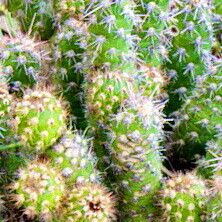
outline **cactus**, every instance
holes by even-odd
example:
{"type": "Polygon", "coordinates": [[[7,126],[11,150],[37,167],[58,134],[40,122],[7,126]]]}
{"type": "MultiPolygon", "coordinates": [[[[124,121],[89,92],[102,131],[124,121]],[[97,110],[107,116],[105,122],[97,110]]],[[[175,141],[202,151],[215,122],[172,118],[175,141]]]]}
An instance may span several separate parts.
{"type": "Polygon", "coordinates": [[[42,53],[39,48],[39,43],[34,42],[26,36],[21,35],[15,38],[11,38],[6,36],[2,38],[0,49],[0,60],[2,64],[3,73],[7,74],[10,81],[19,81],[25,86],[33,86],[39,78],[39,74],[41,66],[42,53]]]}
{"type": "Polygon", "coordinates": [[[36,89],[38,90],[28,91],[26,92],[22,100],[16,104],[13,125],[15,131],[19,138],[19,140],[26,148],[29,147],[29,151],[38,152],[43,152],[47,148],[55,143],[57,139],[61,136],[63,131],[65,128],[65,118],[66,114],[62,104],[60,100],[59,100],[49,92],[46,90],[36,89]]]}
{"type": "Polygon", "coordinates": [[[140,38],[138,52],[141,58],[145,63],[147,65],[154,67],[159,67],[162,65],[163,61],[167,59],[167,51],[163,43],[164,39],[163,32],[166,26],[169,19],[168,14],[168,1],[163,0],[157,1],[145,0],[139,1],[141,0],[136,0],[137,7],[136,8],[137,14],[139,14],[142,20],[137,22],[141,23],[138,29],[136,33],[140,38]]]}
{"type": "Polygon", "coordinates": [[[160,144],[159,143],[162,138],[162,129],[163,119],[161,115],[160,108],[149,99],[138,96],[130,96],[127,102],[124,106],[125,108],[116,114],[111,124],[111,148],[113,164],[113,168],[116,178],[117,185],[121,202],[120,205],[120,211],[125,222],[126,221],[147,221],[149,217],[153,217],[156,210],[153,204],[154,202],[154,197],[160,187],[162,177],[161,168],[160,144]]]}
{"type": "Polygon", "coordinates": [[[165,110],[167,114],[171,113],[178,110],[184,102],[188,96],[192,94],[192,91],[195,86],[197,77],[206,74],[208,71],[209,60],[211,59],[210,52],[212,45],[212,36],[211,13],[210,6],[207,0],[199,1],[190,1],[183,0],[179,1],[174,1],[171,5],[172,10],[171,13],[171,21],[173,18],[173,25],[168,28],[168,32],[172,37],[172,45],[169,50],[169,60],[166,64],[167,71],[171,81],[167,87],[169,94],[169,102],[165,110]]]}
{"type": "Polygon", "coordinates": [[[204,217],[203,213],[205,209],[204,202],[205,201],[206,189],[204,182],[195,175],[195,173],[189,173],[185,174],[179,173],[180,174],[175,174],[166,182],[165,186],[161,192],[161,204],[163,211],[161,221],[180,222],[194,222],[203,221],[204,217]]]}
{"type": "Polygon", "coordinates": [[[215,176],[211,182],[211,188],[209,191],[209,195],[210,197],[207,203],[207,212],[206,210],[207,217],[207,221],[212,222],[221,222],[222,220],[222,211],[221,207],[222,201],[222,185],[221,187],[222,181],[222,177],[221,175],[219,176],[215,176]]]}
{"type": "Polygon", "coordinates": [[[51,221],[53,217],[53,211],[58,209],[60,202],[59,202],[64,194],[65,188],[64,182],[60,174],[57,169],[52,167],[49,162],[37,160],[35,160],[28,163],[26,167],[20,169],[18,175],[18,179],[10,185],[10,190],[14,192],[11,197],[17,207],[24,206],[24,213],[28,218],[33,219],[37,217],[43,221],[51,221]]]}
{"type": "Polygon", "coordinates": [[[212,70],[215,74],[210,75],[200,78],[197,85],[195,90],[193,91],[193,95],[189,97],[186,102],[182,108],[180,113],[177,117],[178,119],[175,126],[174,132],[174,136],[173,147],[180,147],[179,152],[184,152],[184,154],[188,158],[186,159],[193,158],[195,154],[201,154],[205,151],[203,149],[206,143],[211,140],[216,136],[220,134],[221,130],[220,105],[221,98],[221,94],[220,81],[222,72],[220,68],[214,67],[213,66],[212,70]]]}
{"type": "Polygon", "coordinates": [[[73,110],[73,114],[76,118],[76,122],[78,126],[81,125],[81,128],[85,128],[83,106],[82,101],[83,93],[82,86],[84,78],[83,77],[83,66],[82,61],[84,56],[83,53],[86,46],[87,32],[87,28],[84,23],[73,18],[68,18],[64,23],[58,32],[55,38],[54,44],[55,44],[54,50],[55,68],[55,77],[56,83],[61,85],[62,91],[65,98],[70,102],[71,110],[73,110]]]}
{"type": "Polygon", "coordinates": [[[17,0],[7,0],[7,4],[8,8],[13,14],[17,16],[20,21],[22,25],[23,30],[26,32],[30,32],[34,35],[40,36],[42,40],[46,40],[48,39],[53,35],[55,27],[54,20],[54,14],[52,2],[49,0],[33,0],[29,1],[17,0]]]}
{"type": "Polygon", "coordinates": [[[89,60],[88,62],[88,66],[99,67],[99,68],[110,69],[115,71],[120,70],[130,71],[134,69],[134,63],[130,61],[134,61],[134,36],[130,34],[132,34],[133,22],[135,18],[134,13],[134,5],[133,1],[129,0],[114,1],[109,0],[105,1],[99,1],[95,4],[93,8],[85,13],[85,17],[88,18],[89,31],[90,37],[88,41],[87,48],[87,52],[89,60]]]}
{"type": "Polygon", "coordinates": [[[82,184],[78,184],[73,187],[69,192],[64,201],[64,207],[61,211],[61,218],[59,221],[63,222],[67,221],[74,222],[95,222],[93,221],[102,222],[107,222],[116,221],[115,199],[112,194],[112,193],[107,190],[104,186],[98,184],[88,183],[84,183],[82,184]]]}
{"type": "Polygon", "coordinates": [[[59,143],[53,146],[53,148],[47,152],[51,158],[54,165],[60,168],[62,176],[66,179],[65,181],[69,184],[87,182],[92,182],[99,181],[99,172],[95,169],[95,165],[96,159],[93,155],[89,149],[87,139],[83,137],[83,136],[76,132],[72,133],[73,132],[68,131],[61,139],[59,143]]]}

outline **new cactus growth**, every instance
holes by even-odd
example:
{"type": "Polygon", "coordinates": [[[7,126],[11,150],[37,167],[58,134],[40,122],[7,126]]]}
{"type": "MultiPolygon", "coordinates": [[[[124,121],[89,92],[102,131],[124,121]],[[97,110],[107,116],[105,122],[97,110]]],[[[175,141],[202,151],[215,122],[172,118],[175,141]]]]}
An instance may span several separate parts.
{"type": "Polygon", "coordinates": [[[171,13],[172,25],[168,30],[172,38],[171,46],[169,48],[169,60],[166,65],[168,74],[171,79],[171,81],[168,86],[169,98],[169,102],[166,108],[166,113],[168,114],[179,109],[189,95],[191,95],[192,91],[195,86],[197,77],[206,74],[207,70],[207,66],[211,58],[210,52],[212,45],[212,35],[211,14],[210,6],[207,0],[199,1],[192,0],[190,1],[183,0],[179,1],[173,1],[171,5],[172,10],[171,13]]]}
{"type": "Polygon", "coordinates": [[[98,184],[88,183],[81,184],[76,184],[69,192],[67,196],[64,201],[64,208],[61,212],[62,217],[59,221],[64,222],[68,222],[66,221],[73,222],[111,222],[116,221],[116,217],[115,200],[111,192],[110,192],[103,186],[98,184]]]}
{"type": "Polygon", "coordinates": [[[36,217],[45,222],[52,221],[53,216],[53,212],[59,207],[60,201],[65,191],[65,186],[62,177],[57,169],[52,167],[49,162],[43,162],[39,160],[35,160],[29,163],[26,167],[20,169],[18,174],[18,178],[15,182],[10,185],[10,189],[15,193],[11,195],[12,199],[17,207],[24,206],[24,213],[28,218],[32,219],[36,218],[36,217]]]}
{"type": "Polygon", "coordinates": [[[21,23],[22,27],[25,32],[30,32],[34,35],[40,36],[42,40],[46,40],[48,39],[53,35],[55,27],[54,14],[53,8],[52,1],[48,0],[30,0],[32,1],[26,0],[7,0],[7,4],[9,11],[10,11],[16,16],[17,16],[21,23]]]}
{"type": "Polygon", "coordinates": [[[204,204],[206,192],[206,188],[204,182],[200,179],[193,173],[189,173],[185,174],[180,173],[172,176],[172,178],[167,181],[161,193],[161,205],[163,210],[163,214],[161,220],[161,221],[180,222],[193,222],[204,221],[204,204]]]}
{"type": "Polygon", "coordinates": [[[207,213],[206,211],[207,217],[207,221],[212,222],[221,222],[222,220],[222,207],[221,209],[222,201],[222,177],[221,175],[219,176],[215,176],[211,182],[211,188],[209,191],[209,196],[210,196],[209,200],[207,204],[207,213]]]}
{"type": "Polygon", "coordinates": [[[163,119],[160,112],[160,108],[149,99],[138,96],[130,96],[124,107],[126,107],[115,115],[111,124],[111,142],[110,147],[112,152],[113,168],[116,178],[117,185],[121,202],[120,207],[124,221],[147,221],[149,217],[154,217],[155,210],[154,203],[154,198],[160,187],[162,177],[161,168],[162,168],[160,150],[161,148],[159,143],[162,138],[162,129],[163,119]]]}
{"type": "Polygon", "coordinates": [[[61,171],[61,173],[65,180],[68,184],[87,182],[95,182],[99,180],[99,172],[95,169],[95,165],[96,159],[93,155],[89,148],[89,141],[82,135],[76,132],[72,133],[68,131],[60,140],[58,144],[54,145],[47,153],[48,153],[52,160],[53,165],[57,166],[61,171]]]}
{"type": "Polygon", "coordinates": [[[25,147],[29,147],[29,150],[35,152],[43,152],[47,148],[55,143],[57,139],[61,136],[65,127],[65,118],[66,114],[63,106],[60,100],[59,100],[49,92],[46,90],[36,89],[38,90],[28,91],[26,92],[22,100],[16,104],[15,109],[13,125],[15,131],[18,136],[20,141],[25,147]]]}
{"type": "Polygon", "coordinates": [[[38,49],[39,44],[34,42],[26,36],[20,35],[15,38],[11,38],[6,36],[1,39],[0,52],[0,61],[2,65],[3,73],[7,75],[10,81],[20,81],[23,85],[28,86],[32,86],[36,83],[39,78],[39,74],[41,66],[41,56],[42,54],[39,48],[38,49]]]}

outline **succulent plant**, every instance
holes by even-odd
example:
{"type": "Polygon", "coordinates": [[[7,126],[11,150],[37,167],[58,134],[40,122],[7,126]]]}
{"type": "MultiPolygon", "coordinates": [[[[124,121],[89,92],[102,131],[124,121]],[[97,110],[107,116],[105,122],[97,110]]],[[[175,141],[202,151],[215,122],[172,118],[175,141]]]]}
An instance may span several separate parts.
{"type": "Polygon", "coordinates": [[[39,73],[41,68],[41,64],[42,54],[39,48],[39,43],[34,42],[33,40],[24,35],[20,35],[14,38],[6,36],[3,37],[1,42],[0,49],[0,61],[2,65],[2,69],[3,73],[7,75],[10,81],[19,81],[25,86],[32,86],[38,81],[39,77],[39,73]]]}
{"type": "Polygon", "coordinates": [[[111,192],[110,192],[103,186],[98,184],[90,183],[83,183],[74,185],[72,189],[68,193],[64,200],[64,207],[61,212],[61,218],[59,221],[63,222],[67,221],[72,222],[107,222],[116,221],[115,199],[111,192]]]}
{"type": "Polygon", "coordinates": [[[59,207],[60,201],[65,192],[65,188],[64,181],[58,170],[58,169],[52,167],[49,162],[37,160],[35,160],[28,163],[26,167],[20,169],[18,175],[18,179],[10,185],[10,189],[14,192],[11,197],[17,207],[24,206],[24,213],[27,217],[31,219],[38,218],[43,221],[52,221],[53,216],[53,212],[59,207]]]}
{"type": "Polygon", "coordinates": [[[13,125],[15,132],[18,137],[19,141],[27,148],[29,147],[29,151],[38,152],[43,152],[47,148],[55,143],[58,138],[62,135],[63,131],[66,127],[66,123],[65,119],[66,113],[63,106],[61,101],[59,100],[48,91],[43,89],[37,89],[35,90],[27,91],[21,101],[16,103],[14,114],[14,118],[13,125]]]}
{"type": "Polygon", "coordinates": [[[176,173],[166,182],[165,186],[161,192],[161,204],[163,211],[161,221],[184,222],[194,222],[203,221],[204,217],[206,189],[204,181],[199,178],[193,173],[181,174],[183,173],[176,173]]]}
{"type": "Polygon", "coordinates": [[[82,135],[76,132],[72,132],[68,131],[60,140],[57,144],[52,147],[47,153],[51,157],[53,165],[58,167],[61,171],[61,173],[67,183],[70,184],[86,182],[95,182],[100,180],[99,172],[95,168],[96,159],[90,149],[89,145],[89,141],[82,135]]]}
{"type": "Polygon", "coordinates": [[[124,221],[146,221],[154,216],[156,209],[154,205],[154,198],[161,185],[162,174],[161,169],[162,169],[160,149],[161,149],[160,142],[162,139],[162,128],[164,121],[161,115],[160,108],[153,101],[148,98],[139,96],[131,95],[124,106],[125,107],[114,116],[110,127],[111,137],[110,151],[112,154],[112,163],[118,189],[118,194],[120,197],[120,210],[124,221]]]}
{"type": "Polygon", "coordinates": [[[26,32],[32,33],[34,35],[41,36],[39,37],[43,40],[47,40],[48,39],[53,35],[55,28],[54,13],[53,8],[52,1],[48,0],[33,0],[29,1],[29,0],[24,1],[22,0],[7,0],[7,4],[9,11],[10,11],[16,16],[17,16],[21,23],[23,30],[26,32]]]}

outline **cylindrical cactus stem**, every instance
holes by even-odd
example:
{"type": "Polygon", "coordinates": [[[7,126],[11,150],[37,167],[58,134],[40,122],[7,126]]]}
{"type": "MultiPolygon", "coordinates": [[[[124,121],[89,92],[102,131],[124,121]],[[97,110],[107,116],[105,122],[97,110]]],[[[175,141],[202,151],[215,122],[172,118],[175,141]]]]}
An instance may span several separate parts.
{"type": "Polygon", "coordinates": [[[90,37],[88,41],[87,48],[88,59],[87,64],[96,68],[100,68],[115,70],[126,70],[130,71],[135,67],[133,62],[135,59],[134,44],[135,36],[132,35],[133,24],[136,18],[134,14],[134,9],[135,5],[133,1],[129,0],[114,1],[110,0],[105,1],[99,0],[87,11],[85,13],[86,20],[88,21],[90,37]]]}
{"type": "Polygon", "coordinates": [[[7,4],[9,11],[10,11],[20,20],[22,28],[26,32],[32,33],[34,35],[39,37],[43,40],[47,40],[53,35],[55,28],[54,14],[52,1],[48,0],[35,0],[31,1],[19,0],[7,0],[7,4]]]}
{"type": "Polygon", "coordinates": [[[41,43],[35,42],[31,39],[26,36],[22,35],[18,35],[17,37],[13,38],[7,37],[9,36],[5,36],[1,38],[0,51],[0,61],[2,65],[3,73],[7,75],[10,81],[17,81],[21,82],[25,86],[33,86],[39,79],[39,75],[42,64],[42,60],[43,52],[40,48],[41,43]]]}
{"type": "MultiPolygon", "coordinates": [[[[9,129],[8,124],[7,124],[10,118],[9,114],[11,111],[12,96],[9,94],[8,87],[7,83],[3,77],[1,76],[0,79],[0,144],[5,142],[5,137],[7,137],[8,131],[9,129]]],[[[1,75],[2,75],[1,73],[0,74],[1,75]]]]}
{"type": "Polygon", "coordinates": [[[162,167],[160,149],[161,149],[160,142],[162,139],[162,129],[164,121],[159,106],[150,99],[136,95],[130,95],[129,99],[126,102],[123,109],[118,112],[113,118],[113,120],[110,126],[110,135],[111,139],[110,150],[112,154],[112,165],[115,176],[118,193],[120,200],[120,211],[122,214],[123,221],[148,221],[153,219],[156,212],[156,208],[154,205],[154,197],[160,188],[162,176],[161,169],[162,167]]]}
{"type": "Polygon", "coordinates": [[[57,221],[64,222],[112,222],[116,221],[116,216],[117,212],[115,208],[116,203],[116,199],[108,189],[102,185],[93,183],[81,183],[73,186],[72,189],[68,190],[67,194],[63,201],[63,206],[61,209],[60,217],[62,217],[57,221]]]}
{"type": "Polygon", "coordinates": [[[26,167],[20,169],[18,175],[18,179],[12,183],[9,187],[13,193],[11,196],[12,200],[15,201],[15,206],[19,207],[24,206],[24,213],[28,218],[33,219],[37,217],[40,221],[51,222],[54,215],[53,212],[57,210],[60,205],[60,202],[64,194],[65,190],[65,185],[62,177],[57,169],[52,167],[49,162],[45,161],[35,160],[28,163],[26,167]]]}
{"type": "Polygon", "coordinates": [[[160,204],[163,210],[163,213],[159,221],[180,222],[196,222],[205,221],[204,218],[205,203],[206,195],[207,191],[203,180],[199,178],[193,172],[189,172],[185,174],[179,173],[175,173],[171,178],[167,180],[165,186],[161,192],[161,197],[160,204]]]}
{"type": "Polygon", "coordinates": [[[179,109],[188,96],[192,94],[192,91],[196,84],[196,78],[207,73],[209,71],[207,68],[211,59],[212,36],[211,13],[211,7],[208,0],[198,1],[191,0],[191,1],[182,0],[180,1],[172,1],[171,7],[172,9],[171,14],[171,18],[173,22],[168,31],[171,36],[171,46],[169,49],[169,60],[166,64],[166,68],[171,81],[168,86],[169,98],[169,102],[166,108],[166,113],[169,114],[179,109]]]}
{"type": "Polygon", "coordinates": [[[76,118],[76,125],[81,128],[85,128],[83,105],[83,91],[82,86],[84,79],[83,71],[84,67],[83,63],[85,48],[87,43],[86,41],[88,34],[86,25],[84,22],[76,20],[75,18],[68,18],[64,23],[59,29],[55,37],[54,42],[54,47],[55,71],[55,75],[54,75],[56,83],[60,85],[62,89],[62,93],[69,102],[71,107],[72,113],[76,118]]]}
{"type": "Polygon", "coordinates": [[[61,171],[61,173],[65,180],[67,184],[81,183],[86,182],[98,182],[100,179],[99,172],[95,168],[96,159],[91,150],[90,152],[89,142],[84,136],[76,132],[73,133],[68,130],[65,135],[61,138],[59,142],[50,149],[49,149],[47,153],[51,158],[53,165],[57,166],[61,171]]]}
{"type": "Polygon", "coordinates": [[[92,129],[92,133],[94,138],[94,150],[98,158],[97,166],[102,173],[109,165],[109,152],[106,148],[108,127],[113,114],[115,114],[122,103],[128,96],[127,92],[131,89],[131,85],[133,80],[128,74],[125,74],[119,71],[111,71],[103,72],[99,70],[95,71],[90,71],[85,88],[86,99],[87,113],[89,124],[92,129]],[[106,163],[108,160],[108,164],[106,163]]]}
{"type": "Polygon", "coordinates": [[[211,187],[209,191],[209,195],[208,198],[206,216],[207,214],[207,221],[212,222],[221,222],[222,220],[222,207],[221,209],[222,201],[222,176],[220,175],[215,175],[211,182],[211,187]]]}
{"type": "Polygon", "coordinates": [[[66,120],[65,122],[66,113],[61,100],[57,98],[46,89],[37,89],[35,90],[27,91],[24,95],[23,99],[15,104],[13,127],[17,136],[19,140],[26,148],[29,147],[29,151],[38,152],[43,152],[47,148],[55,143],[58,138],[62,135],[63,131],[66,127],[66,120]]]}
{"type": "Polygon", "coordinates": [[[218,71],[212,75],[206,75],[199,79],[196,87],[193,91],[193,95],[188,98],[188,99],[181,109],[180,113],[177,117],[176,124],[174,130],[173,141],[173,145],[179,152],[184,153],[184,158],[187,158],[187,160],[194,157],[195,154],[203,154],[205,144],[209,141],[215,139],[215,136],[220,135],[222,131],[221,104],[222,97],[221,82],[222,69],[217,70],[215,67],[211,71],[218,71]]]}
{"type": "Polygon", "coordinates": [[[139,25],[136,31],[140,39],[138,50],[137,50],[140,57],[145,63],[147,65],[154,67],[158,67],[162,65],[164,60],[168,59],[167,50],[165,46],[163,31],[165,27],[166,27],[169,19],[168,10],[168,1],[162,0],[135,0],[137,5],[136,10],[137,14],[139,15],[141,20],[139,25]]]}

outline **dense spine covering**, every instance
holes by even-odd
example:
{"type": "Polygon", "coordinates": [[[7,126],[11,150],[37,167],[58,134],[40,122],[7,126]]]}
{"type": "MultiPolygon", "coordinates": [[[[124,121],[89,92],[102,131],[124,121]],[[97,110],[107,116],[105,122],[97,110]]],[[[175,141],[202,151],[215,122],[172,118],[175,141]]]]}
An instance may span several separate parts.
{"type": "Polygon", "coordinates": [[[165,186],[161,192],[161,205],[163,210],[163,214],[161,220],[161,221],[180,222],[197,222],[204,221],[204,215],[203,213],[205,209],[204,203],[206,194],[206,188],[204,182],[192,173],[183,174],[179,173],[174,175],[166,182],[165,186]]]}
{"type": "Polygon", "coordinates": [[[176,118],[177,118],[173,136],[174,140],[173,145],[178,148],[187,155],[187,158],[193,158],[195,153],[203,153],[203,148],[207,142],[220,136],[221,131],[222,127],[221,116],[221,101],[222,95],[221,86],[221,76],[222,72],[221,68],[213,67],[212,70],[214,74],[202,76],[199,80],[195,89],[192,96],[189,97],[176,118]]]}
{"type": "Polygon", "coordinates": [[[27,91],[23,97],[21,101],[16,103],[14,114],[13,126],[19,140],[26,148],[29,147],[29,151],[38,152],[43,152],[47,148],[55,143],[58,138],[62,135],[63,131],[66,127],[65,125],[66,121],[65,122],[66,113],[62,104],[61,101],[46,90],[35,90],[27,91]]]}
{"type": "Polygon", "coordinates": [[[42,62],[41,60],[43,54],[39,48],[39,44],[35,42],[31,39],[26,36],[18,35],[17,37],[13,38],[5,36],[1,39],[0,52],[0,61],[2,65],[2,69],[3,73],[7,75],[7,76],[10,81],[18,81],[25,86],[33,86],[39,79],[39,74],[41,67],[42,62]]]}
{"type": "Polygon", "coordinates": [[[133,23],[135,18],[133,10],[135,6],[133,1],[129,0],[112,1],[110,0],[103,1],[99,0],[99,1],[95,3],[90,5],[85,14],[89,28],[88,28],[90,36],[87,46],[88,61],[88,65],[97,68],[101,69],[122,70],[126,70],[131,71],[135,64],[130,61],[134,60],[134,36],[132,35],[133,23]]]}
{"type": "Polygon", "coordinates": [[[52,221],[54,211],[59,208],[61,199],[64,195],[65,187],[62,177],[57,169],[52,167],[49,162],[42,162],[38,160],[35,160],[28,163],[26,167],[20,169],[18,174],[18,178],[15,182],[10,185],[10,189],[15,193],[11,194],[12,198],[18,208],[22,206],[25,208],[24,213],[28,218],[33,219],[36,217],[42,221],[49,222],[47,221],[52,221]]]}
{"type": "Polygon", "coordinates": [[[47,153],[51,159],[53,165],[58,167],[61,171],[61,173],[65,180],[67,184],[79,183],[88,182],[98,182],[100,179],[99,172],[95,168],[96,159],[93,154],[89,147],[89,141],[82,135],[76,132],[72,133],[73,132],[68,131],[60,140],[57,144],[52,147],[47,153]]]}
{"type": "Polygon", "coordinates": [[[61,86],[64,97],[70,102],[71,110],[73,110],[72,114],[76,117],[76,121],[77,125],[84,129],[85,125],[84,121],[83,102],[83,91],[82,86],[84,79],[84,66],[83,62],[84,58],[84,53],[86,46],[87,42],[86,42],[88,34],[86,25],[83,21],[75,19],[76,18],[69,17],[63,24],[59,29],[55,37],[54,42],[55,45],[53,51],[54,51],[55,69],[55,75],[56,83],[61,86]]]}
{"type": "Polygon", "coordinates": [[[171,6],[171,15],[172,25],[168,29],[169,34],[171,37],[171,45],[169,48],[169,60],[166,64],[167,71],[171,81],[168,86],[169,98],[169,102],[166,108],[166,113],[168,114],[178,110],[187,98],[187,96],[191,95],[192,91],[196,84],[197,77],[205,74],[209,71],[207,67],[209,64],[211,58],[212,36],[211,13],[210,3],[206,0],[197,1],[191,0],[183,0],[179,1],[172,1],[171,6]]]}
{"type": "Polygon", "coordinates": [[[162,139],[162,129],[163,119],[161,115],[160,108],[151,100],[147,98],[132,95],[125,104],[124,108],[115,115],[111,124],[111,142],[110,146],[112,155],[112,164],[116,179],[116,183],[118,188],[118,194],[120,197],[120,210],[124,221],[146,221],[154,217],[156,209],[154,205],[154,197],[160,188],[162,176],[161,169],[162,169],[160,149],[160,142],[162,139]]]}
{"type": "Polygon", "coordinates": [[[155,1],[147,0],[135,0],[137,6],[135,10],[139,16],[140,20],[138,18],[138,25],[136,35],[137,33],[140,39],[138,49],[138,53],[140,57],[146,65],[153,67],[160,67],[164,60],[168,59],[167,50],[165,46],[164,37],[163,33],[169,19],[168,10],[168,1],[162,0],[153,0],[155,1]]]}
{"type": "Polygon", "coordinates": [[[48,0],[30,0],[32,1],[26,0],[7,0],[8,9],[20,20],[22,27],[25,32],[30,32],[34,35],[40,36],[42,40],[46,40],[48,39],[53,35],[55,27],[54,14],[53,8],[52,1],[48,0]]]}
{"type": "Polygon", "coordinates": [[[115,199],[111,192],[110,192],[102,185],[97,184],[93,183],[81,183],[74,186],[69,190],[67,195],[64,200],[63,208],[61,210],[60,219],[57,221],[66,222],[112,222],[116,221],[115,199]]]}

